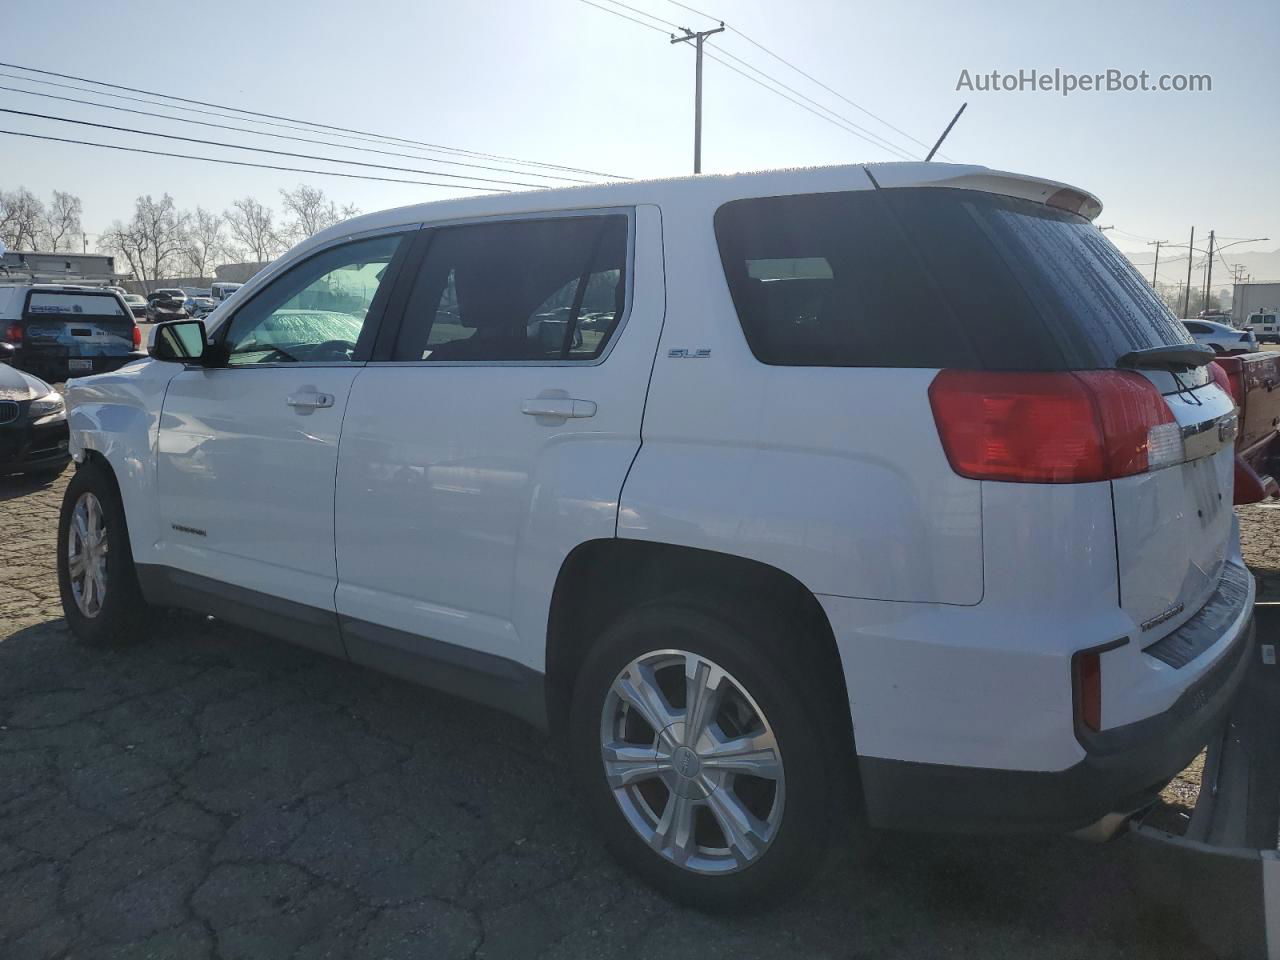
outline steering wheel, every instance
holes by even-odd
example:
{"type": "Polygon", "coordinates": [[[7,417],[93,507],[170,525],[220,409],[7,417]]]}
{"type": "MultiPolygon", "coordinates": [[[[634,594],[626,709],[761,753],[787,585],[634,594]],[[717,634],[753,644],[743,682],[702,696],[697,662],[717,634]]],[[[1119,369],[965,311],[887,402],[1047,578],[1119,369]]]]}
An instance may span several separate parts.
{"type": "Polygon", "coordinates": [[[356,342],[342,339],[331,339],[318,344],[310,350],[307,359],[312,361],[331,360],[339,360],[346,361],[350,360],[356,348],[356,342]]]}

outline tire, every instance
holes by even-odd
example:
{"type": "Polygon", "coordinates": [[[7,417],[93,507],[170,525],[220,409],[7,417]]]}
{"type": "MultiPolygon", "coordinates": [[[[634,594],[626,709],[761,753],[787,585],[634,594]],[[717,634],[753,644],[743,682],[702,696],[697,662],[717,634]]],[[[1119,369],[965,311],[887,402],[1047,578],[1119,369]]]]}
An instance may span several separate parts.
{"type": "Polygon", "coordinates": [[[612,855],[670,898],[709,911],[772,907],[802,889],[817,873],[826,852],[845,832],[840,824],[854,815],[844,798],[854,756],[847,706],[836,685],[817,666],[816,659],[796,654],[814,649],[797,631],[770,611],[751,611],[741,601],[730,603],[683,598],[647,602],[623,615],[598,639],[577,675],[570,715],[570,757],[581,794],[612,855]],[[646,745],[654,728],[666,720],[651,700],[642,708],[641,688],[664,690],[660,705],[670,716],[688,716],[688,683],[679,676],[712,677],[712,683],[692,685],[720,690],[720,707],[703,736],[696,741],[684,732],[682,719],[646,745]],[[778,776],[747,776],[726,772],[719,745],[751,736],[756,752],[754,769],[778,776]],[[613,754],[615,779],[611,784],[606,773],[606,751],[622,744],[655,751],[653,764],[624,745],[613,754]],[[729,842],[725,824],[744,811],[751,815],[752,828],[738,830],[738,845],[729,842]],[[684,832],[664,829],[678,811],[690,829],[684,832]]]}
{"type": "Polygon", "coordinates": [[[118,646],[141,640],[149,621],[149,609],[142,595],[132,557],[124,512],[115,480],[109,469],[91,459],[76,470],[65,492],[59,518],[57,548],[57,565],[61,602],[69,628],[77,641],[90,646],[118,646]],[[73,578],[71,553],[78,543],[82,560],[73,578]],[[105,536],[92,536],[94,505],[100,520],[99,525],[105,536]],[[86,568],[92,569],[100,559],[101,580],[84,574],[86,568]],[[85,511],[78,526],[76,513],[83,505],[85,511]],[[87,526],[91,532],[88,545],[83,534],[87,526]]]}

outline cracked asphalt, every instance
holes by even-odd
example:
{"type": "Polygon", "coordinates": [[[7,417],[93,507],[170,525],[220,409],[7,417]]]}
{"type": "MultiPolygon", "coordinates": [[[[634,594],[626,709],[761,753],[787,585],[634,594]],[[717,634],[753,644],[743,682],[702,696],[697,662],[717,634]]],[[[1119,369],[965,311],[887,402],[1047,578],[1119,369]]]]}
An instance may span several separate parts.
{"type": "MultiPolygon", "coordinates": [[[[836,849],[818,882],[778,910],[737,917],[708,916],[673,906],[621,870],[601,851],[572,792],[559,752],[537,732],[495,712],[204,618],[173,614],[137,646],[104,652],[75,646],[62,622],[54,571],[55,515],[70,470],[53,482],[0,479],[0,958],[322,958],[681,957],[1007,958],[1259,957],[1260,897],[1228,860],[1201,858],[1129,838],[1096,847],[1066,838],[939,837],[857,831],[836,849]]],[[[1280,510],[1255,508],[1245,526],[1253,543],[1276,564],[1280,510]]]]}

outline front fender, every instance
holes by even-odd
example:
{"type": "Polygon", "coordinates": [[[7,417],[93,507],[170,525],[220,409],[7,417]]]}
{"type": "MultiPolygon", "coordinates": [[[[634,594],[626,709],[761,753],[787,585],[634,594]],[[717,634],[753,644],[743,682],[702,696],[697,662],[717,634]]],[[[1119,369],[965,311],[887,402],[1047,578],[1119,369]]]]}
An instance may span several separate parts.
{"type": "Polygon", "coordinates": [[[70,435],[69,452],[79,466],[92,456],[98,456],[109,466],[115,476],[126,515],[134,560],[145,564],[159,537],[157,532],[156,465],[160,415],[169,381],[183,368],[176,364],[146,361],[116,371],[68,381],[66,391],[70,435]]]}

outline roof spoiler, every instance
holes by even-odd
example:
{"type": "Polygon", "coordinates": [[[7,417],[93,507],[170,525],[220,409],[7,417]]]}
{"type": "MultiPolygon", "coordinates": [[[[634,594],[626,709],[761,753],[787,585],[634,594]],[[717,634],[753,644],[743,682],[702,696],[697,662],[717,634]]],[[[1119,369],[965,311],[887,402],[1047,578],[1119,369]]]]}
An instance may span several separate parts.
{"type": "Polygon", "coordinates": [[[1089,192],[1060,182],[971,165],[928,163],[884,163],[863,165],[876,187],[885,188],[914,187],[935,187],[967,189],[1030,200],[1075,213],[1089,220],[1095,219],[1102,211],[1101,201],[1089,192]]]}
{"type": "Polygon", "coordinates": [[[1196,344],[1176,344],[1159,346],[1131,351],[1118,358],[1116,366],[1123,369],[1147,369],[1179,372],[1206,365],[1213,360],[1216,355],[1212,348],[1196,344]]]}

